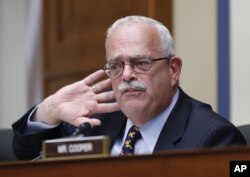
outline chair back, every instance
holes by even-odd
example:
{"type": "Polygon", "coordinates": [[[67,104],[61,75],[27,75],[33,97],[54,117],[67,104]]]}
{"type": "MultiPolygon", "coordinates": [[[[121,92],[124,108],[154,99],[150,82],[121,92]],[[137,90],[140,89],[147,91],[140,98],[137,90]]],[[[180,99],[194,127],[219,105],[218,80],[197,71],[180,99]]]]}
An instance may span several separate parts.
{"type": "Polygon", "coordinates": [[[13,133],[12,129],[0,129],[0,162],[9,161],[17,160],[16,159],[12,149],[12,145],[13,133]]]}
{"type": "Polygon", "coordinates": [[[245,138],[247,142],[247,144],[250,144],[250,124],[246,124],[248,125],[242,125],[237,127],[238,129],[242,134],[245,138]]]}

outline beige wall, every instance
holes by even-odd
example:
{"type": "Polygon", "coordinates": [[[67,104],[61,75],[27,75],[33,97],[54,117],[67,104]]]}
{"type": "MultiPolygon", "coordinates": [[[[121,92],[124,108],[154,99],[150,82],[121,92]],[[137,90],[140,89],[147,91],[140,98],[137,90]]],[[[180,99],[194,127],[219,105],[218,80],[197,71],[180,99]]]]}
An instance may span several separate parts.
{"type": "Polygon", "coordinates": [[[1,120],[3,109],[3,101],[2,103],[1,99],[3,96],[3,82],[2,84],[3,76],[3,69],[2,71],[3,65],[3,34],[2,36],[3,32],[1,25],[3,20],[3,1],[0,1],[0,124],[2,124],[2,120],[1,120]]]}
{"type": "Polygon", "coordinates": [[[216,67],[216,0],[174,0],[174,36],[176,44],[177,55],[181,56],[183,60],[183,67],[181,79],[181,86],[187,93],[196,98],[212,105],[215,110],[217,109],[216,80],[217,71],[216,67]]]}
{"type": "Polygon", "coordinates": [[[250,0],[231,0],[230,8],[231,16],[231,37],[230,35],[231,41],[230,45],[231,51],[231,82],[231,112],[232,122],[237,125],[250,124],[250,117],[249,113],[250,107],[250,93],[249,95],[250,87],[250,28],[250,20],[249,22],[250,13],[249,9],[250,5],[250,0]]]}
{"type": "Polygon", "coordinates": [[[1,47],[0,56],[0,72],[1,70],[0,80],[0,128],[10,128],[11,124],[21,116],[27,108],[26,106],[27,96],[27,89],[26,85],[27,79],[26,73],[25,50],[25,1],[9,0],[1,0],[0,3],[0,49],[1,47]]]}

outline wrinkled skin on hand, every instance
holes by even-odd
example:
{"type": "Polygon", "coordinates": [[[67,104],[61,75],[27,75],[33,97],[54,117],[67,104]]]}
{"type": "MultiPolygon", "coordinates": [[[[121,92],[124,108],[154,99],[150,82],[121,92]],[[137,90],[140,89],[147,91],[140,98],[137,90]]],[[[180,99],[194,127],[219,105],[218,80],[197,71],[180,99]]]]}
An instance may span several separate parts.
{"type": "Polygon", "coordinates": [[[109,79],[104,80],[95,84],[95,88],[97,92],[96,94],[92,87],[95,82],[102,78],[105,74],[103,70],[98,70],[84,79],[75,83],[66,86],[57,91],[56,93],[46,98],[38,107],[34,120],[35,121],[41,122],[53,125],[57,124],[63,121],[73,125],[78,126],[84,122],[89,122],[92,126],[96,126],[101,124],[100,120],[94,118],[90,118],[90,116],[100,113],[106,113],[116,111],[120,109],[118,103],[114,102],[109,103],[107,102],[114,99],[114,95],[113,91],[101,92],[104,90],[106,90],[111,87],[111,80],[109,79]]]}

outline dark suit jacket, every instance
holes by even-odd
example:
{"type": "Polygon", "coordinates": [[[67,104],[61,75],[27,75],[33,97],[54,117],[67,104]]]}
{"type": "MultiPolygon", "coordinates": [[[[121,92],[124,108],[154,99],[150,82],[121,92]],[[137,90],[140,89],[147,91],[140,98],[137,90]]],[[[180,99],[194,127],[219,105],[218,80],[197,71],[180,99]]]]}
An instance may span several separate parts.
{"type": "MultiPolygon", "coordinates": [[[[166,150],[188,149],[195,148],[222,147],[222,146],[246,144],[245,140],[241,133],[232,124],[222,117],[214,112],[209,105],[200,102],[190,97],[180,90],[180,94],[177,102],[172,111],[161,132],[155,147],[154,152],[166,150]]],[[[22,130],[25,128],[28,116],[32,109],[24,115],[20,120],[13,124],[14,135],[13,148],[16,155],[20,159],[32,159],[38,156],[38,155],[41,150],[41,141],[48,139],[52,139],[70,135],[74,132],[75,127],[65,123],[62,123],[59,127],[52,129],[43,131],[39,133],[24,136],[22,130]]],[[[127,118],[122,112],[118,111],[113,113],[97,115],[103,121],[101,126],[92,128],[90,131],[86,132],[86,136],[105,135],[109,136],[111,141],[111,148],[114,143],[116,138],[123,135],[127,118]]]]}

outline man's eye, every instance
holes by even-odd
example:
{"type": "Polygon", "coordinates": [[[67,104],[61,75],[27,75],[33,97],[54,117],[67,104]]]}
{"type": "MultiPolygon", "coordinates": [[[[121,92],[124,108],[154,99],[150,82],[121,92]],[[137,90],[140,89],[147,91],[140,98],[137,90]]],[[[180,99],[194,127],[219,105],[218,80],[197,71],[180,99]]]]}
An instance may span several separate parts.
{"type": "Polygon", "coordinates": [[[109,65],[110,70],[115,70],[120,68],[120,64],[118,63],[114,63],[109,65]]]}

